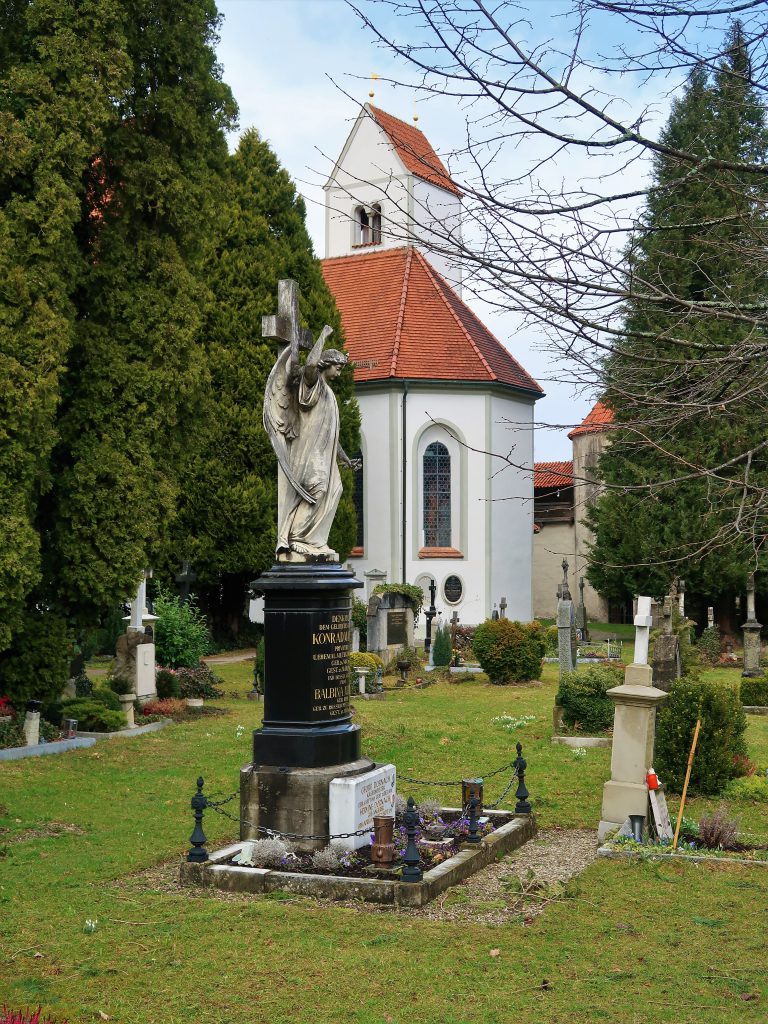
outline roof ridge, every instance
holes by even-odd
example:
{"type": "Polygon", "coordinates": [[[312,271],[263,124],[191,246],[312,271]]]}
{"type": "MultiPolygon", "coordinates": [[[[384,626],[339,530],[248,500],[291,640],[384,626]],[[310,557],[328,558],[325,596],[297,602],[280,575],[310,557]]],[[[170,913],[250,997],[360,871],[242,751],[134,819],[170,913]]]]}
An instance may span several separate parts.
{"type": "MultiPolygon", "coordinates": [[[[438,292],[442,301],[452,317],[470,344],[472,348],[489,374],[492,380],[496,381],[500,380],[483,355],[467,330],[446,298],[435,275],[439,276],[441,281],[444,280],[430,265],[426,258],[417,248],[416,252],[438,292]]],[[[459,296],[451,289],[454,295],[459,296]]]]}
{"type": "Polygon", "coordinates": [[[396,373],[401,339],[402,328],[405,314],[410,273],[414,248],[413,246],[407,246],[408,252],[404,271],[400,305],[395,333],[392,355],[390,366],[390,375],[395,377],[396,373]]]}
{"type": "Polygon", "coordinates": [[[333,257],[324,257],[320,259],[320,263],[325,263],[343,260],[358,260],[356,259],[386,256],[413,248],[413,246],[408,244],[388,248],[379,248],[363,252],[359,252],[349,253],[333,257]]]}

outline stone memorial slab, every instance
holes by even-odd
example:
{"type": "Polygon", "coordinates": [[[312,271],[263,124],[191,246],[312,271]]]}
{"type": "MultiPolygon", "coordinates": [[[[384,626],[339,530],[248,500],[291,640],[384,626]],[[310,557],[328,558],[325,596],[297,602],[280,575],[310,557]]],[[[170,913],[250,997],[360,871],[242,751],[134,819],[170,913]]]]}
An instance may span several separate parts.
{"type": "Polygon", "coordinates": [[[663,789],[649,790],[649,798],[653,821],[659,839],[665,839],[672,840],[674,837],[674,832],[672,828],[665,797],[663,789]]]}
{"type": "MultiPolygon", "coordinates": [[[[354,832],[363,829],[373,832],[373,816],[394,816],[396,777],[395,765],[388,764],[353,777],[331,780],[329,787],[329,830],[331,835],[354,832]]],[[[331,841],[332,845],[342,849],[353,850],[369,845],[370,839],[367,833],[361,836],[331,841]]]]}
{"type": "Polygon", "coordinates": [[[406,613],[404,609],[396,609],[387,611],[387,645],[405,645],[407,641],[406,613]]]}

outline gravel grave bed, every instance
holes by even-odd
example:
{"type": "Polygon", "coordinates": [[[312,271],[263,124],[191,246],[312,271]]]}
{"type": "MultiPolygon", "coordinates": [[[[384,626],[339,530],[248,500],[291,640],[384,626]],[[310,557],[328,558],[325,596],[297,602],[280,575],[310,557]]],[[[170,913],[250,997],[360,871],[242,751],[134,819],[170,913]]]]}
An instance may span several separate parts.
{"type": "MultiPolygon", "coordinates": [[[[433,902],[422,908],[395,908],[354,901],[333,901],[311,898],[314,904],[349,908],[364,913],[400,913],[438,921],[467,922],[496,926],[514,922],[529,923],[552,902],[562,898],[564,886],[593,862],[597,852],[597,838],[595,829],[583,830],[548,829],[500,861],[474,874],[461,884],[450,888],[433,902]]],[[[215,899],[240,902],[244,900],[276,898],[275,892],[262,897],[228,893],[211,889],[181,888],[178,878],[178,859],[112,882],[117,891],[139,893],[148,888],[156,891],[177,892],[193,899],[215,899]]],[[[285,895],[279,894],[283,902],[304,902],[310,897],[285,895]]]]}

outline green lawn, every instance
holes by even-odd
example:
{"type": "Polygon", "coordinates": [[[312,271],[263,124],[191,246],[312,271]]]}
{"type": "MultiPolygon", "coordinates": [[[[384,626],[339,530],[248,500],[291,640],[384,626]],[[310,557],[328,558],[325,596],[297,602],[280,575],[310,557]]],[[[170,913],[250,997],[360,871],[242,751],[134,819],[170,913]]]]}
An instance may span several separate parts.
{"type": "MultiPolygon", "coordinates": [[[[250,686],[251,665],[241,663],[216,667],[226,681],[225,714],[136,739],[103,742],[88,750],[0,765],[0,844],[6,844],[0,863],[0,1005],[38,1005],[70,1023],[101,1020],[100,1013],[121,1024],[183,1024],[231,1021],[314,1024],[482,1024],[581,1022],[763,1022],[767,1011],[768,868],[711,865],[598,862],[581,876],[575,898],[555,902],[535,921],[494,927],[422,920],[404,912],[380,912],[315,903],[309,899],[222,898],[179,889],[154,867],[184,854],[192,824],[189,802],[197,774],[204,774],[207,792],[227,794],[237,787],[238,769],[249,760],[249,730],[257,725],[260,707],[243,699],[250,686]],[[99,920],[93,935],[83,931],[86,918],[99,920]],[[52,822],[77,828],[59,832],[52,822]]],[[[367,756],[395,762],[401,774],[441,780],[482,773],[512,760],[518,738],[530,763],[527,781],[541,827],[596,827],[610,751],[590,750],[582,761],[550,741],[556,666],[546,666],[543,685],[502,688],[463,681],[404,691],[357,705],[367,756]],[[501,712],[536,715],[536,721],[511,735],[490,721],[501,712]]],[[[765,769],[768,765],[768,719],[749,718],[750,755],[765,769]]],[[[748,830],[768,834],[767,805],[730,806],[748,830]]],[[[205,828],[214,847],[234,837],[234,825],[208,812],[205,828]]],[[[487,798],[494,801],[510,778],[502,774],[487,783],[487,798]]],[[[402,793],[446,798],[444,789],[402,786],[402,793]]],[[[717,804],[695,801],[691,814],[717,804]]]]}

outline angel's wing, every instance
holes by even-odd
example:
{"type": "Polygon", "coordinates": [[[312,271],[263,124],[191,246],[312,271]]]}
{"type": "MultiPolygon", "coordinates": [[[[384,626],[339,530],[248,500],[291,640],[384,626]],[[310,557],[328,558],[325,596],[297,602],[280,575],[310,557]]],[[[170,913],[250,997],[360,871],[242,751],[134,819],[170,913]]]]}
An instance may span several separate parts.
{"type": "Polygon", "coordinates": [[[288,378],[290,354],[290,346],[286,346],[278,357],[269,375],[266,385],[263,406],[263,423],[271,442],[282,470],[297,493],[310,504],[315,504],[315,499],[311,497],[294,477],[291,469],[288,444],[298,436],[298,412],[295,398],[288,378]]]}

